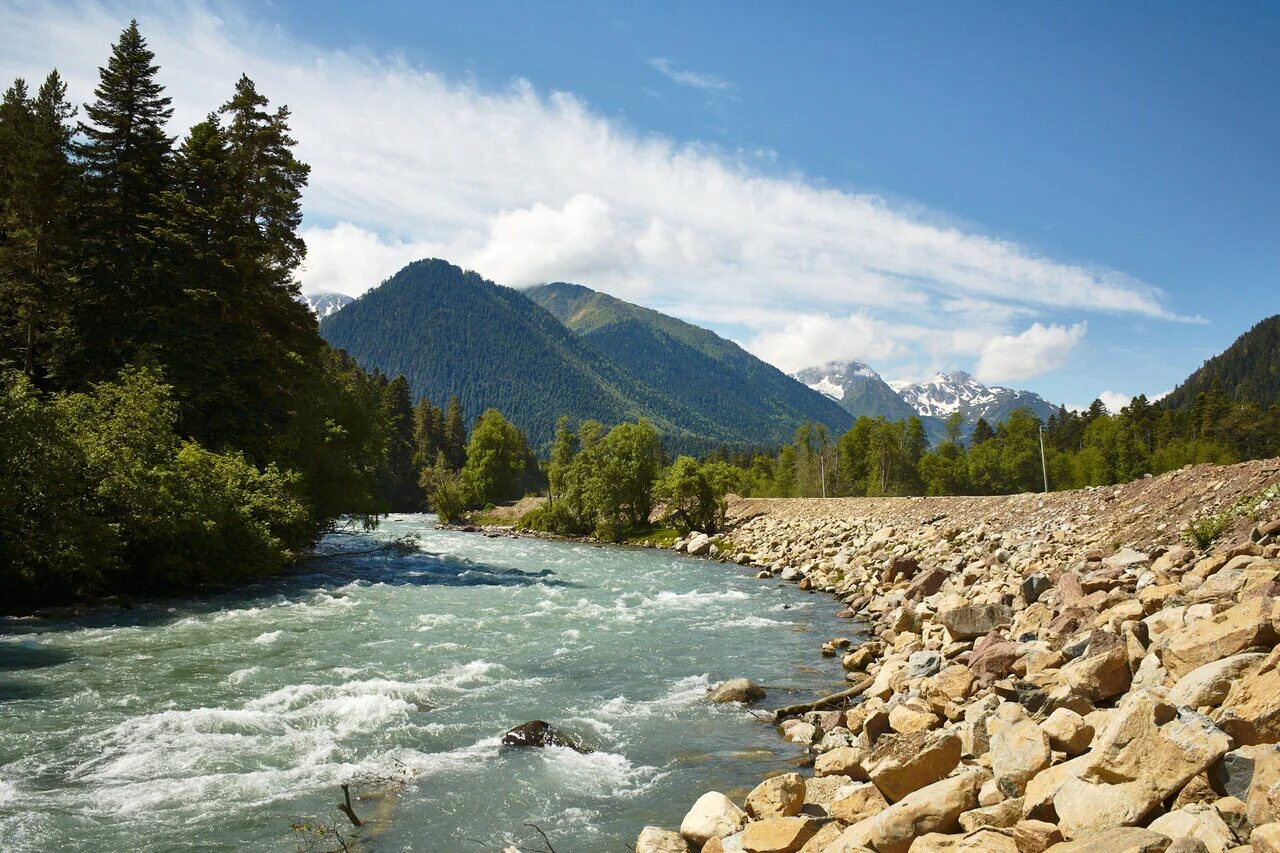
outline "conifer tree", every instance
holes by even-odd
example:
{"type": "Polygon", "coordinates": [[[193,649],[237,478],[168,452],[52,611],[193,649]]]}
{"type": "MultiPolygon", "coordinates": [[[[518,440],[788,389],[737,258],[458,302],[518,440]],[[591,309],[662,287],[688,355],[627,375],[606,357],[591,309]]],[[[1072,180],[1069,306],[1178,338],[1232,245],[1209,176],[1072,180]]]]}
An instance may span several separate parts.
{"type": "Polygon", "coordinates": [[[467,438],[461,402],[457,396],[452,396],[448,402],[444,425],[444,431],[443,450],[446,461],[452,470],[461,470],[466,461],[466,448],[467,438]]]}

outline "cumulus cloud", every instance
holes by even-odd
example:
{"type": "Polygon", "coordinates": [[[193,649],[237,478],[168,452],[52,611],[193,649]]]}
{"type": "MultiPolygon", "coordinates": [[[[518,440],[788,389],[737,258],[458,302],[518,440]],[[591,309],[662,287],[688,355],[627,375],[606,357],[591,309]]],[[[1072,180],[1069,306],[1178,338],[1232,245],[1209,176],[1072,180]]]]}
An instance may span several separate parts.
{"type": "MultiPolygon", "coordinates": [[[[404,60],[322,48],[294,39],[237,8],[182,4],[136,9],[97,1],[63,5],[19,1],[0,5],[0,28],[8,34],[0,74],[38,79],[56,63],[79,101],[88,99],[110,46],[131,15],[137,13],[177,109],[173,130],[179,133],[224,101],[242,71],[275,103],[289,104],[300,156],[312,165],[304,232],[310,255],[301,276],[304,289],[362,293],[416,257],[440,256],[508,285],[570,279],[725,331],[761,356],[790,369],[846,356],[874,361],[908,357],[919,367],[956,366],[957,359],[978,359],[978,376],[1021,379],[1063,364],[1085,326],[1065,326],[1060,316],[1096,312],[1178,320],[1160,289],[1119,272],[1055,261],[1016,243],[948,225],[875,196],[828,187],[799,174],[778,173],[766,157],[641,133],[603,115],[569,92],[540,92],[521,79],[497,90],[454,79],[404,60]]],[[[653,66],[677,83],[724,93],[730,83],[664,61],[653,66]]]]}
{"type": "Polygon", "coordinates": [[[983,345],[975,369],[976,377],[985,382],[1009,381],[1033,377],[1063,365],[1076,345],[1083,339],[1086,333],[1086,323],[1080,322],[1069,327],[1056,324],[1046,325],[1036,322],[1018,335],[1000,335],[992,338],[983,345]]]}
{"type": "Polygon", "coordinates": [[[661,57],[656,57],[650,60],[650,65],[662,75],[678,85],[694,88],[709,93],[724,93],[733,89],[732,84],[725,80],[714,75],[681,68],[676,63],[669,59],[661,57]]]}
{"type": "Polygon", "coordinates": [[[1134,396],[1125,393],[1108,390],[1105,390],[1098,395],[1098,399],[1100,399],[1110,413],[1118,413],[1130,403],[1134,396]]]}

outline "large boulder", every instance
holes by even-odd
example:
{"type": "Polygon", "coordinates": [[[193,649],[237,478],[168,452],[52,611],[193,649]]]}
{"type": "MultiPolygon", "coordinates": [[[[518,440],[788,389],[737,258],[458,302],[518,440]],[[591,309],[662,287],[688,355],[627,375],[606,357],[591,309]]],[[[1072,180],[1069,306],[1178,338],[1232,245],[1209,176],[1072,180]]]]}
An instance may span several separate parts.
{"type": "Polygon", "coordinates": [[[635,853],[690,853],[689,846],[683,837],[678,833],[652,826],[647,826],[642,829],[635,846],[635,853]]]}
{"type": "Polygon", "coordinates": [[[1079,714],[1067,708],[1058,708],[1040,725],[1048,737],[1051,748],[1072,756],[1080,754],[1089,748],[1095,734],[1094,728],[1079,714]]]}
{"type": "Polygon", "coordinates": [[[880,853],[907,853],[914,839],[927,833],[955,831],[960,814],[977,807],[978,790],[988,776],[983,772],[967,771],[916,790],[879,813],[870,822],[870,836],[873,848],[880,853]]]}
{"type": "Polygon", "coordinates": [[[502,745],[514,747],[562,747],[569,748],[581,753],[589,753],[593,751],[579,735],[559,729],[544,721],[534,720],[522,724],[511,729],[504,734],[501,740],[502,745]]]}
{"type": "Polygon", "coordinates": [[[953,732],[945,729],[937,731],[923,731],[908,735],[887,735],[881,738],[872,754],[862,761],[864,770],[889,801],[894,802],[913,792],[945,777],[958,765],[961,755],[960,737],[953,732]]]}
{"type": "Polygon", "coordinates": [[[1130,688],[1132,677],[1128,654],[1124,645],[1116,643],[1096,653],[1090,653],[1069,663],[1060,670],[1061,678],[1070,689],[1072,694],[1095,702],[1119,696],[1130,688]]]}
{"type": "Polygon", "coordinates": [[[1022,793],[1028,781],[1051,763],[1051,752],[1049,738],[1045,731],[1030,718],[1021,706],[1013,703],[1006,703],[987,721],[992,770],[1003,791],[1022,793]]]}
{"type": "Polygon", "coordinates": [[[1157,817],[1147,826],[1151,830],[1163,834],[1175,839],[1192,838],[1200,840],[1210,853],[1224,853],[1229,848],[1235,846],[1235,835],[1214,807],[1201,804],[1193,804],[1157,817]]]}
{"type": "Polygon", "coordinates": [[[1172,842],[1168,836],[1147,829],[1135,827],[1118,827],[1100,831],[1081,838],[1056,844],[1048,849],[1047,853],[1164,853],[1172,842]]]}
{"type": "Polygon", "coordinates": [[[764,688],[746,678],[734,678],[721,683],[710,690],[707,697],[710,702],[717,703],[723,703],[736,702],[749,704],[764,698],[766,694],[764,688]]]}
{"type": "Polygon", "coordinates": [[[1254,647],[1275,645],[1277,637],[1273,622],[1276,608],[1272,598],[1256,596],[1215,615],[1194,622],[1167,635],[1159,652],[1163,665],[1173,677],[1179,678],[1205,664],[1238,654],[1254,647]]]}
{"type": "Polygon", "coordinates": [[[868,756],[867,750],[857,746],[836,747],[817,756],[814,764],[815,774],[820,777],[829,776],[842,776],[849,777],[855,780],[865,781],[868,777],[862,763],[868,756]]]}
{"type": "Polygon", "coordinates": [[[871,782],[853,784],[841,789],[827,810],[830,816],[846,824],[856,823],[874,816],[888,807],[888,803],[878,788],[871,782]]]}
{"type": "Polygon", "coordinates": [[[680,834],[699,848],[713,837],[722,837],[734,834],[748,822],[747,814],[722,793],[712,791],[701,796],[685,816],[680,827],[680,834]]]}
{"type": "Polygon", "coordinates": [[[1218,725],[1240,745],[1275,743],[1280,739],[1280,650],[1272,652],[1262,663],[1241,671],[1232,684],[1216,716],[1218,725]]]}
{"type": "Polygon", "coordinates": [[[971,640],[986,635],[1000,626],[1009,624],[1013,616],[1013,610],[1005,604],[967,604],[943,610],[937,614],[937,621],[944,625],[953,638],[960,640],[971,640]]]}
{"type": "Polygon", "coordinates": [[[774,817],[750,823],[745,829],[742,835],[742,847],[745,853],[797,853],[817,831],[819,824],[814,819],[806,817],[774,817]]]}
{"type": "Polygon", "coordinates": [[[1208,782],[1217,794],[1236,798],[1246,803],[1247,819],[1256,826],[1280,820],[1280,746],[1269,744],[1265,745],[1246,745],[1233,750],[1225,755],[1208,770],[1208,782]]]}
{"type": "Polygon", "coordinates": [[[766,779],[748,794],[745,803],[747,813],[758,819],[774,817],[790,817],[800,814],[805,800],[806,781],[800,774],[792,772],[782,774],[766,779]]]}
{"type": "Polygon", "coordinates": [[[686,548],[687,553],[693,556],[703,556],[709,553],[713,543],[711,537],[702,532],[695,532],[689,537],[686,548]]]}
{"type": "Polygon", "coordinates": [[[1168,700],[1176,704],[1194,708],[1217,707],[1225,700],[1233,685],[1243,672],[1257,664],[1265,658],[1264,653],[1254,652],[1234,655],[1202,665],[1182,676],[1168,693],[1168,700]]]}

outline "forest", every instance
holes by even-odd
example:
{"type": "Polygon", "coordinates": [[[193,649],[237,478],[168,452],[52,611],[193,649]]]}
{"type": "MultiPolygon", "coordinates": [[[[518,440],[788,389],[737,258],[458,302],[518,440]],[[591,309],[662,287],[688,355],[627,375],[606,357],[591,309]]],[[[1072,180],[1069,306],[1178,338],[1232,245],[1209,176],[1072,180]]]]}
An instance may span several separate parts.
{"type": "Polygon", "coordinates": [[[0,110],[0,455],[0,578],[13,605],[67,601],[116,592],[143,593],[223,585],[283,568],[340,519],[370,520],[390,506],[389,403],[398,387],[324,344],[294,278],[306,250],[298,231],[309,168],[295,157],[287,107],[274,107],[246,76],[230,85],[226,101],[178,141],[165,132],[173,111],[152,52],[133,21],[115,43],[90,102],[77,109],[56,69],[34,90],[19,78],[5,91],[0,110]]]}

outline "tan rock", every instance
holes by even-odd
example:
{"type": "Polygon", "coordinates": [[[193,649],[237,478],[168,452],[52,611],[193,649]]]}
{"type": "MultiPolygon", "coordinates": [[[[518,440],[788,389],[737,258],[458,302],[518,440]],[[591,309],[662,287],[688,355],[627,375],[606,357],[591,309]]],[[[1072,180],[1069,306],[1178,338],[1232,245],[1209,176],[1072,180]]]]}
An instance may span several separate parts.
{"type": "Polygon", "coordinates": [[[871,837],[873,818],[868,818],[845,828],[835,841],[822,850],[821,853],[870,853],[871,837]]]}
{"type": "Polygon", "coordinates": [[[1021,820],[1013,826],[1012,833],[1019,853],[1041,853],[1063,840],[1061,833],[1056,825],[1045,821],[1035,820],[1021,820]]]}
{"type": "Polygon", "coordinates": [[[1042,770],[1028,782],[1024,795],[1023,809],[1025,818],[1044,819],[1056,818],[1054,810],[1054,801],[1058,792],[1068,780],[1078,777],[1084,770],[1090,757],[1086,754],[1042,770]]]}
{"type": "Polygon", "coordinates": [[[912,699],[895,706],[889,712],[889,722],[891,729],[901,734],[911,734],[936,728],[941,722],[938,716],[920,699],[912,699]]]}
{"type": "Polygon", "coordinates": [[[963,835],[956,835],[941,833],[931,833],[920,836],[911,844],[910,853],[1019,853],[1012,837],[997,830],[989,829],[980,829],[963,835]]]}
{"type": "Polygon", "coordinates": [[[871,819],[870,845],[879,853],[906,853],[916,837],[932,832],[949,832],[957,826],[960,814],[977,806],[978,789],[986,777],[982,772],[966,771],[956,776],[938,781],[912,792],[871,819]]]}
{"type": "Polygon", "coordinates": [[[635,853],[690,853],[689,845],[679,833],[651,826],[645,826],[641,831],[635,846],[635,853]]]}
{"type": "Polygon", "coordinates": [[[1276,633],[1272,623],[1275,607],[1271,598],[1259,597],[1248,600],[1215,615],[1170,633],[1164,640],[1161,652],[1162,663],[1175,678],[1180,678],[1200,666],[1244,651],[1255,646],[1270,646],[1275,644],[1276,633]]]}
{"type": "Polygon", "coordinates": [[[884,796],[872,782],[854,784],[841,789],[837,798],[829,805],[828,812],[830,816],[847,824],[855,823],[874,816],[887,807],[888,803],[884,796]]]}
{"type": "Polygon", "coordinates": [[[1186,705],[1192,708],[1217,707],[1225,700],[1233,685],[1245,671],[1261,662],[1266,656],[1261,653],[1242,653],[1205,664],[1187,673],[1178,680],[1168,694],[1169,701],[1179,705],[1186,705]]]}
{"type": "Polygon", "coordinates": [[[1227,694],[1216,717],[1219,726],[1240,745],[1280,742],[1280,665],[1280,650],[1272,652],[1258,668],[1245,670],[1236,677],[1227,694]]]}
{"type": "Polygon", "coordinates": [[[1048,737],[1051,748],[1072,756],[1080,754],[1089,748],[1095,733],[1093,727],[1088,724],[1081,715],[1066,708],[1057,708],[1040,726],[1048,737]]]}
{"type": "Polygon", "coordinates": [[[1240,799],[1246,803],[1248,820],[1255,826],[1280,821],[1280,745],[1245,745],[1229,752],[1210,768],[1207,779],[1216,793],[1240,799]]]}
{"type": "Polygon", "coordinates": [[[840,747],[819,755],[815,760],[814,769],[817,776],[830,776],[835,775],[846,776],[855,780],[864,781],[868,779],[867,773],[864,769],[864,763],[868,756],[868,752],[860,747],[840,747]]]}
{"type": "Polygon", "coordinates": [[[802,813],[821,817],[828,815],[831,805],[841,795],[843,789],[859,784],[867,784],[857,782],[850,777],[841,775],[830,775],[820,777],[816,776],[805,780],[805,788],[804,801],[802,805],[802,813]]]}
{"type": "Polygon", "coordinates": [[[774,817],[750,823],[742,834],[742,847],[745,853],[797,853],[812,836],[816,834],[819,825],[813,819],[805,817],[774,817]]]}
{"type": "Polygon", "coordinates": [[[1070,662],[1060,670],[1062,678],[1074,694],[1094,702],[1115,697],[1128,690],[1132,680],[1132,673],[1125,645],[1117,644],[1102,652],[1088,655],[1070,662]]]}
{"type": "Polygon", "coordinates": [[[703,845],[712,837],[732,835],[744,826],[748,820],[747,814],[721,793],[712,791],[701,796],[685,816],[680,827],[680,834],[697,846],[703,845]]]}
{"type": "Polygon", "coordinates": [[[821,827],[800,849],[799,853],[821,853],[837,840],[842,833],[844,828],[842,824],[834,822],[830,822],[821,827]]]}
{"type": "Polygon", "coordinates": [[[1028,781],[1039,772],[1049,766],[1051,759],[1049,738],[1043,729],[1027,716],[1022,706],[1006,702],[987,723],[990,740],[991,769],[1003,790],[1022,792],[1028,781]]]}
{"type": "Polygon", "coordinates": [[[961,749],[960,739],[955,733],[945,729],[908,735],[887,735],[881,738],[872,754],[862,762],[868,776],[891,803],[899,800],[916,790],[931,784],[944,777],[959,764],[961,749]]]}
{"type": "Polygon", "coordinates": [[[1251,835],[1250,842],[1254,853],[1280,853],[1280,823],[1270,823],[1259,827],[1255,827],[1251,835]]]}
{"type": "Polygon", "coordinates": [[[1223,853],[1235,844],[1234,834],[1213,806],[1199,805],[1190,805],[1185,808],[1169,812],[1157,818],[1149,824],[1148,829],[1175,838],[1195,838],[1204,843],[1210,853],[1223,853]]]}
{"type": "Polygon", "coordinates": [[[1048,853],[1164,853],[1172,842],[1168,836],[1145,829],[1134,827],[1119,827],[1101,831],[1079,839],[1058,843],[1048,849],[1048,853]]]}
{"type": "Polygon", "coordinates": [[[766,779],[748,794],[745,803],[747,813],[755,818],[790,817],[800,814],[805,798],[806,781],[800,774],[792,772],[783,774],[766,779]]]}
{"type": "Polygon", "coordinates": [[[959,819],[960,827],[967,832],[972,832],[983,827],[1000,829],[1011,828],[1022,819],[1023,798],[1014,798],[989,806],[980,806],[962,814],[959,819]]]}

